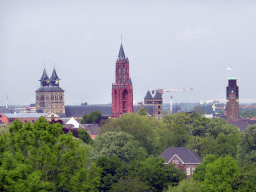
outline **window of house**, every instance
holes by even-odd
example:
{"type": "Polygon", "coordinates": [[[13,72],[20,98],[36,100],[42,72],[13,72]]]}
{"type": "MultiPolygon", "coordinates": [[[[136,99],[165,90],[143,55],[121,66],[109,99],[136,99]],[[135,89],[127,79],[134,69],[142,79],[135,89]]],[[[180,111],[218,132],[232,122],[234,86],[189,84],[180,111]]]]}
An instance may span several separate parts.
{"type": "Polygon", "coordinates": [[[160,114],[160,111],[158,111],[158,114],[160,114]]]}
{"type": "Polygon", "coordinates": [[[192,167],[192,176],[195,170],[195,167],[192,167]]]}
{"type": "Polygon", "coordinates": [[[190,167],[187,167],[186,169],[187,175],[190,175],[190,167]]]}
{"type": "Polygon", "coordinates": [[[179,161],[177,160],[173,160],[174,165],[175,164],[179,164],[179,161]]]}

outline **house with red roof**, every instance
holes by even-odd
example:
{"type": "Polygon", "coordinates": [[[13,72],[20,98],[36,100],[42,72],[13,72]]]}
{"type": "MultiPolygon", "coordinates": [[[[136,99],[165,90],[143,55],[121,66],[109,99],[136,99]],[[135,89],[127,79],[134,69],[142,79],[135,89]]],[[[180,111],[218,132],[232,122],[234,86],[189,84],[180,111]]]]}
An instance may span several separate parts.
{"type": "Polygon", "coordinates": [[[193,175],[193,171],[194,171],[196,166],[199,165],[202,160],[200,157],[199,157],[187,147],[170,147],[166,149],[160,156],[164,158],[164,164],[174,163],[176,167],[178,167],[182,168],[182,170],[186,171],[188,177],[192,177],[190,176],[193,175]]]}

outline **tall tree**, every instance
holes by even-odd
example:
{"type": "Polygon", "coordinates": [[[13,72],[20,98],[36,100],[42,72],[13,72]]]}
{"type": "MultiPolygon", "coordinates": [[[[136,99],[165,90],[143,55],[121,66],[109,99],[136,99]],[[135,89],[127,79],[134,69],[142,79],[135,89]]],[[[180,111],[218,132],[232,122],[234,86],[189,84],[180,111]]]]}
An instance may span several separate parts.
{"type": "Polygon", "coordinates": [[[91,137],[88,132],[84,129],[78,129],[78,136],[84,143],[88,144],[92,144],[93,143],[93,139],[92,141],[91,137]]]}
{"type": "Polygon", "coordinates": [[[128,133],[122,132],[116,133],[118,132],[107,132],[103,134],[98,136],[94,141],[93,147],[94,149],[92,153],[92,159],[96,159],[102,156],[104,156],[111,157],[115,155],[119,157],[123,162],[131,162],[133,159],[146,156],[146,150],[142,147],[140,147],[138,141],[134,140],[134,137],[128,133]]]}
{"type": "Polygon", "coordinates": [[[159,131],[163,129],[160,126],[160,122],[158,121],[156,117],[154,117],[142,116],[137,114],[131,113],[127,113],[129,114],[125,114],[121,117],[114,119],[113,119],[104,125],[100,128],[100,134],[102,134],[106,132],[118,132],[122,131],[131,134],[134,138],[134,139],[138,141],[140,146],[145,148],[147,152],[150,156],[151,154],[158,155],[159,155],[158,136],[159,131]]]}
{"type": "Polygon", "coordinates": [[[250,164],[256,163],[256,125],[249,125],[246,130],[240,134],[240,136],[238,146],[238,150],[237,159],[240,166],[247,165],[252,165],[250,164]]]}
{"type": "Polygon", "coordinates": [[[94,112],[90,112],[88,115],[86,114],[83,115],[81,120],[81,124],[93,124],[97,121],[99,124],[99,120],[102,116],[101,112],[99,111],[92,111],[94,112]]]}
{"type": "Polygon", "coordinates": [[[239,170],[239,168],[235,159],[229,156],[225,156],[227,157],[221,157],[216,160],[212,163],[210,163],[206,166],[206,170],[204,184],[205,191],[232,191],[232,189],[231,184],[234,177],[238,174],[239,170]]]}
{"type": "MultiPolygon", "coordinates": [[[[16,119],[10,127],[9,132],[1,135],[0,140],[0,148],[1,154],[7,154],[6,158],[9,157],[7,152],[13,154],[14,163],[15,165],[15,161],[18,168],[21,163],[32,169],[26,169],[32,171],[27,174],[35,174],[37,179],[43,182],[49,182],[53,186],[55,191],[95,191],[100,179],[100,170],[94,163],[87,167],[88,164],[87,157],[90,148],[87,148],[85,144],[83,144],[81,140],[74,140],[71,133],[63,134],[62,127],[59,123],[55,124],[50,124],[44,117],[40,117],[33,125],[29,122],[25,124],[16,119]]],[[[12,169],[7,170],[5,166],[4,168],[5,156],[0,155],[0,167],[3,168],[8,175],[12,169]]],[[[19,168],[17,174],[22,175],[24,169],[19,168]]]]}

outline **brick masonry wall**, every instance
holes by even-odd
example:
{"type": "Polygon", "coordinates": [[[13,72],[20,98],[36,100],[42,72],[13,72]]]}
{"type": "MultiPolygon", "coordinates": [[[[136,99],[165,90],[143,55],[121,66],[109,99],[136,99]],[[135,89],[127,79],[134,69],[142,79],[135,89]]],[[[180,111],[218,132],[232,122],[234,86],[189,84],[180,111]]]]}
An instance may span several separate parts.
{"type": "Polygon", "coordinates": [[[238,121],[239,117],[239,102],[237,98],[236,100],[236,93],[230,93],[229,95],[229,99],[227,101],[227,121],[238,121]]]}
{"type": "Polygon", "coordinates": [[[175,156],[170,163],[174,163],[175,165],[175,167],[179,167],[184,171],[186,172],[187,168],[190,168],[190,175],[186,175],[189,177],[191,177],[191,176],[193,173],[193,167],[195,167],[199,164],[184,164],[179,160],[180,159],[175,156]]]}

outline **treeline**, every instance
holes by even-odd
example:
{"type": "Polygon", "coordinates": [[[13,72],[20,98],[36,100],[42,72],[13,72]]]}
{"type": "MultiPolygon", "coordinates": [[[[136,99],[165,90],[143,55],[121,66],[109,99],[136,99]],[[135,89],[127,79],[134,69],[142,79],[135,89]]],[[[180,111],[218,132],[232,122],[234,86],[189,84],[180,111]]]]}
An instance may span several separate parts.
{"type": "Polygon", "coordinates": [[[111,120],[101,126],[99,136],[93,141],[84,129],[64,133],[62,125],[49,123],[42,117],[33,124],[29,123],[25,124],[17,120],[12,124],[0,128],[0,191],[7,191],[136,191],[253,191],[256,186],[256,171],[255,167],[256,157],[256,126],[250,126],[241,134],[236,126],[228,124],[224,119],[218,118],[208,119],[196,113],[179,113],[171,115],[165,115],[161,120],[146,116],[146,112],[142,110],[137,114],[126,114],[119,118],[111,120]],[[173,164],[163,165],[164,159],[158,156],[169,147],[188,147],[204,160],[197,166],[193,176],[188,179],[185,172],[179,168],[175,168],[173,164]]]}

